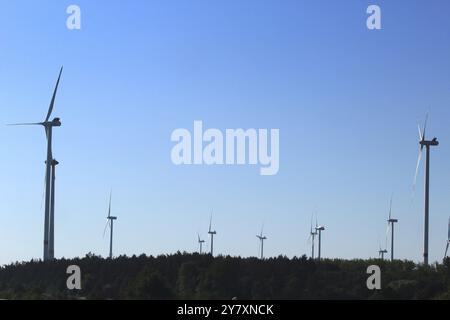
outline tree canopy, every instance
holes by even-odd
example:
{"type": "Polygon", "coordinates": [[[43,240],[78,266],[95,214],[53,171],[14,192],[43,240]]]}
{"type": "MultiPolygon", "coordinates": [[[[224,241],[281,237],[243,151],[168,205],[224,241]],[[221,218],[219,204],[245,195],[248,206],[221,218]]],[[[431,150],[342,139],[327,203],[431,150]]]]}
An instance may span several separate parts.
{"type": "Polygon", "coordinates": [[[156,299],[160,300],[173,299],[302,299],[450,299],[450,258],[441,263],[426,267],[409,261],[353,260],[322,260],[320,263],[305,256],[291,259],[282,256],[263,260],[228,256],[212,257],[208,255],[178,253],[154,257],[145,255],[128,257],[122,256],[112,259],[106,259],[90,254],[82,258],[57,260],[44,262],[38,261],[11,264],[0,268],[0,298],[5,299],[156,299]],[[366,272],[368,265],[380,265],[382,289],[373,291],[367,288],[366,281],[369,276],[366,272]],[[68,276],[66,270],[69,265],[80,266],[82,290],[68,290],[66,284],[68,276]]]}

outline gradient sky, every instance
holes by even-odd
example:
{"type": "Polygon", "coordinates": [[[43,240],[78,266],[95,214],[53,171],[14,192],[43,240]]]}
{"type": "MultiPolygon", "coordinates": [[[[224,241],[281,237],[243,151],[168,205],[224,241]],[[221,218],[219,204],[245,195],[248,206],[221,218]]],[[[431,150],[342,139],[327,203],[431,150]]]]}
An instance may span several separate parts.
{"type": "MultiPolygon", "coordinates": [[[[216,253],[254,257],[258,252],[257,234],[263,221],[268,239],[264,248],[267,256],[309,254],[311,248],[307,242],[312,211],[317,210],[319,222],[327,227],[322,239],[324,257],[365,258],[377,256],[380,243],[384,243],[390,197],[394,192],[393,215],[400,220],[396,228],[396,257],[421,261],[423,237],[423,175],[421,171],[415,196],[411,192],[418,150],[417,125],[430,110],[429,135],[438,137],[442,145],[432,151],[431,183],[430,260],[443,258],[450,207],[450,4],[448,0],[422,1],[271,1],[267,0],[225,1],[100,1],[0,1],[0,123],[43,121],[60,66],[65,67],[53,115],[61,117],[63,126],[54,130],[54,156],[60,163],[57,169],[56,257],[84,256],[88,251],[105,256],[108,252],[108,238],[103,236],[109,191],[113,189],[113,213],[119,217],[115,227],[115,254],[156,254],[197,250],[197,231],[206,239],[210,212],[214,209],[214,226],[217,230],[216,253]],[[193,120],[202,120],[206,128],[280,128],[280,173],[274,177],[260,176],[258,166],[174,166],[170,161],[171,132],[178,127],[192,130],[193,120]],[[82,30],[72,32],[65,27],[67,6],[77,3],[82,9],[82,30]],[[378,4],[382,10],[382,31],[371,31],[366,28],[367,5],[378,4]]],[[[45,136],[42,127],[0,127],[0,142],[3,151],[0,161],[0,264],[42,257],[45,136]]]]}

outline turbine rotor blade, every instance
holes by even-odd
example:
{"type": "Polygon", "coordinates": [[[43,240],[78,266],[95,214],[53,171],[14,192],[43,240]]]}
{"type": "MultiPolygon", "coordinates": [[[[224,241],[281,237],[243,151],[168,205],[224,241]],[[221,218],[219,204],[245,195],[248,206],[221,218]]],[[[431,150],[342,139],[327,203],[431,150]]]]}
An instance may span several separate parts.
{"type": "Polygon", "coordinates": [[[319,225],[318,224],[318,216],[317,211],[315,212],[316,218],[316,227],[315,231],[317,232],[317,229],[319,225]]]}
{"type": "Polygon", "coordinates": [[[427,124],[429,116],[429,113],[427,112],[425,119],[423,130],[422,135],[422,141],[424,141],[426,137],[426,132],[427,124]]]}
{"type": "Polygon", "coordinates": [[[446,251],[445,249],[444,260],[447,256],[448,251],[450,243],[450,242],[447,242],[446,251]]]}
{"type": "MultiPolygon", "coordinates": [[[[52,152],[52,144],[49,144],[49,146],[50,158],[53,159],[52,152]]],[[[46,136],[48,142],[49,140],[49,132],[47,128],[45,128],[46,130],[46,136]]]]}
{"type": "Polygon", "coordinates": [[[391,195],[390,203],[389,214],[389,220],[391,219],[392,211],[392,205],[393,199],[393,195],[391,195]]]}
{"type": "Polygon", "coordinates": [[[110,216],[111,211],[111,205],[112,195],[112,191],[111,189],[109,202],[108,215],[108,219],[111,215],[110,216]]]}
{"type": "Polygon", "coordinates": [[[450,220],[449,218],[448,231],[448,241],[450,241],[450,220]]]}
{"type": "Polygon", "coordinates": [[[418,174],[421,161],[422,156],[422,152],[423,146],[421,145],[419,149],[418,160],[417,159],[416,169],[413,182],[413,190],[415,190],[418,174]]]}
{"type": "Polygon", "coordinates": [[[55,88],[53,94],[46,118],[45,117],[45,121],[46,123],[49,119],[51,115],[53,109],[56,96],[56,95],[58,88],[61,76],[63,69],[63,67],[61,67],[60,71],[55,88]]]}
{"type": "Polygon", "coordinates": [[[388,221],[388,224],[386,232],[386,246],[387,248],[388,240],[388,236],[390,228],[390,224],[391,225],[388,221]]]}
{"type": "Polygon", "coordinates": [[[44,173],[44,181],[42,193],[41,204],[41,210],[42,208],[44,203],[46,188],[46,173],[44,173]]]}
{"type": "Polygon", "coordinates": [[[209,233],[210,231],[211,233],[212,221],[212,212],[210,216],[209,233]]]}
{"type": "Polygon", "coordinates": [[[104,238],[108,227],[110,224],[110,220],[109,218],[105,226],[103,234],[103,236],[104,238]]]}
{"type": "Polygon", "coordinates": [[[14,124],[7,124],[7,126],[24,126],[39,125],[43,125],[43,123],[16,123],[14,124]]]}

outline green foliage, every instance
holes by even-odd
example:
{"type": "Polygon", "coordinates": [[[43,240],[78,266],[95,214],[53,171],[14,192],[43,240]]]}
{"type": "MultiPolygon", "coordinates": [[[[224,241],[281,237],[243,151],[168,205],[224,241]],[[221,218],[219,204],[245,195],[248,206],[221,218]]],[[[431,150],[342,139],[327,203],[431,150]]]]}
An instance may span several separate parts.
{"type": "Polygon", "coordinates": [[[150,258],[144,255],[128,257],[123,256],[110,260],[90,254],[81,259],[63,259],[50,262],[35,261],[11,264],[0,268],[0,298],[5,299],[154,299],[158,300],[177,299],[222,299],[229,300],[235,297],[239,299],[450,299],[450,259],[445,259],[443,263],[425,267],[409,261],[351,260],[324,260],[319,263],[304,257],[289,259],[283,256],[264,260],[224,256],[213,258],[208,255],[178,253],[150,258]],[[66,270],[69,265],[79,265],[82,273],[82,291],[69,291],[66,286],[67,275],[66,270]],[[371,291],[366,288],[367,266],[379,265],[382,271],[382,290],[371,291]]]}

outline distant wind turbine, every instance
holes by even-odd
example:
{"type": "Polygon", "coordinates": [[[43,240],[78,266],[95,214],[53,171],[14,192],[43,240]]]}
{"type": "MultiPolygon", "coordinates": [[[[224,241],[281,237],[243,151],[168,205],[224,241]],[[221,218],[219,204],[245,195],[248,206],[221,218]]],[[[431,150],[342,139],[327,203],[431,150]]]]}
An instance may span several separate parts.
{"type": "MultiPolygon", "coordinates": [[[[315,257],[315,236],[318,234],[315,228],[313,230],[313,216],[311,216],[310,234],[308,240],[311,241],[312,248],[311,249],[311,258],[314,259],[315,257]]],[[[317,226],[317,220],[316,222],[316,228],[317,226]]]]}
{"type": "Polygon", "coordinates": [[[263,235],[264,224],[261,229],[261,231],[259,235],[256,235],[260,242],[260,258],[261,260],[264,259],[264,241],[268,239],[266,238],[268,237],[264,236],[263,235]]]}
{"type": "Polygon", "coordinates": [[[381,247],[381,245],[378,254],[379,252],[379,258],[381,258],[381,260],[384,260],[384,253],[385,255],[388,251],[385,249],[382,250],[381,247]]]}
{"type": "Polygon", "coordinates": [[[387,234],[389,231],[389,227],[391,230],[391,261],[395,260],[394,259],[394,226],[398,221],[397,219],[393,219],[392,216],[392,200],[393,200],[392,196],[391,196],[389,212],[387,223],[388,222],[387,234]]]}
{"type": "Polygon", "coordinates": [[[111,216],[111,209],[112,191],[110,194],[107,221],[104,231],[104,236],[106,233],[106,231],[109,225],[110,229],[110,242],[109,259],[112,259],[113,255],[113,230],[114,220],[117,220],[117,217],[113,216],[111,216]]]}
{"type": "Polygon", "coordinates": [[[317,221],[316,224],[316,232],[318,232],[318,261],[322,260],[321,259],[321,237],[322,231],[326,230],[324,226],[317,226],[317,221]]]}
{"type": "Polygon", "coordinates": [[[210,217],[210,222],[209,227],[208,234],[210,234],[211,240],[211,246],[210,253],[212,257],[214,254],[214,236],[218,233],[214,230],[213,232],[212,227],[212,213],[210,217]]]}
{"type": "Polygon", "coordinates": [[[45,197],[45,208],[44,233],[43,260],[49,260],[54,259],[54,193],[52,196],[52,189],[54,191],[54,187],[51,180],[55,181],[50,177],[54,177],[54,170],[56,163],[53,158],[52,153],[52,128],[61,126],[60,118],[55,118],[50,121],[50,117],[52,113],[58,88],[63,68],[61,67],[46,117],[43,122],[35,123],[24,123],[12,124],[13,126],[34,125],[40,125],[44,127],[47,140],[47,155],[46,162],[45,197]]]}
{"type": "Polygon", "coordinates": [[[199,249],[199,253],[202,254],[202,248],[204,242],[205,244],[205,240],[201,240],[199,233],[198,235],[198,239],[199,249]]]}
{"type": "Polygon", "coordinates": [[[447,256],[448,251],[450,244],[450,220],[449,218],[448,231],[448,236],[446,248],[444,256],[444,260],[447,256]]]}
{"type": "Polygon", "coordinates": [[[415,188],[418,172],[422,156],[422,152],[424,147],[426,148],[425,178],[425,194],[424,217],[424,250],[423,254],[424,260],[424,265],[428,265],[429,255],[429,249],[428,251],[429,243],[429,190],[430,168],[430,147],[440,145],[436,137],[431,140],[426,140],[426,130],[428,118],[428,114],[427,114],[424,125],[422,131],[419,124],[419,152],[415,175],[414,177],[413,188],[415,188]]]}

